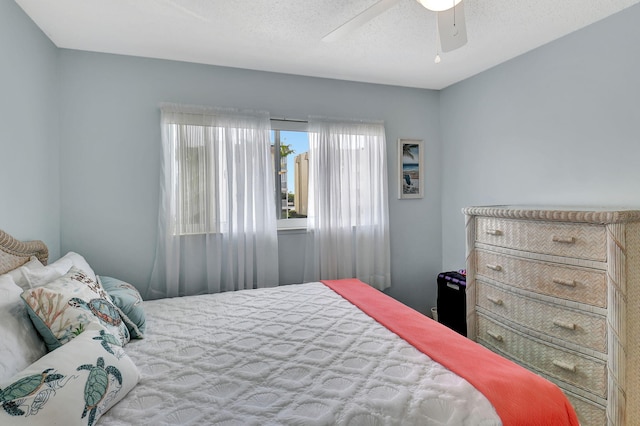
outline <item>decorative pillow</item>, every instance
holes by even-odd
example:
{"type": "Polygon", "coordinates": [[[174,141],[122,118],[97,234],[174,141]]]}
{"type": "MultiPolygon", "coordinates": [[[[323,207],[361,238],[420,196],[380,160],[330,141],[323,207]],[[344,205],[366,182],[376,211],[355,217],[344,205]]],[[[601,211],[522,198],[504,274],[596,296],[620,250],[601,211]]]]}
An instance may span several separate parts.
{"type": "Polygon", "coordinates": [[[90,324],[87,329],[71,342],[49,353],[33,364],[8,380],[0,381],[0,423],[4,426],[22,425],[35,426],[43,425],[88,426],[94,425],[102,415],[125,396],[140,381],[140,374],[137,368],[121,347],[114,343],[116,339],[97,324],[90,324]]]}
{"type": "Polygon", "coordinates": [[[142,297],[136,288],[132,285],[123,281],[111,277],[99,276],[97,278],[98,282],[110,296],[114,304],[119,310],[120,315],[127,326],[132,338],[143,338],[146,325],[146,319],[144,310],[142,306],[142,297]]]}
{"type": "Polygon", "coordinates": [[[24,290],[30,288],[28,281],[23,271],[27,269],[41,269],[45,266],[33,255],[28,262],[21,266],[7,273],[7,275],[10,275],[16,284],[24,290]]]}
{"type": "Polygon", "coordinates": [[[22,289],[15,284],[9,274],[0,276],[0,381],[7,379],[15,374],[46,354],[45,344],[30,320],[25,305],[20,297],[22,289]]]}
{"type": "Polygon", "coordinates": [[[43,286],[24,291],[21,295],[27,305],[27,309],[33,323],[38,331],[42,336],[49,351],[53,350],[68,342],[83,331],[89,323],[96,322],[105,327],[108,332],[116,337],[122,347],[131,339],[128,330],[108,295],[102,287],[76,267],[72,267],[67,274],[43,286]]]}

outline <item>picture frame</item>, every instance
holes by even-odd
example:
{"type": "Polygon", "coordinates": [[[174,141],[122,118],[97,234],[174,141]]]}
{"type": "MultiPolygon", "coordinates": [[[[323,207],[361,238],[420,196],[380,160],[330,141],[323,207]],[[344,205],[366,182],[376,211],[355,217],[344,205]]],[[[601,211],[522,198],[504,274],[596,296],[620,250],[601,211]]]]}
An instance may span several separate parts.
{"type": "Polygon", "coordinates": [[[397,143],[398,145],[398,199],[418,199],[424,197],[424,163],[423,140],[409,139],[404,139],[400,138],[397,143]]]}

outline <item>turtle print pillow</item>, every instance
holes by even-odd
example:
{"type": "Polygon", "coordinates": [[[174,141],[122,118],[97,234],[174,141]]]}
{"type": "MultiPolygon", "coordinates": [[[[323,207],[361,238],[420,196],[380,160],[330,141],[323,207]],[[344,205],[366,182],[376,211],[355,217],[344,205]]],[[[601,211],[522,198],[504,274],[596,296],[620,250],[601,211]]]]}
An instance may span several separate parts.
{"type": "Polygon", "coordinates": [[[117,343],[115,337],[109,334],[97,323],[89,325],[77,338],[43,357],[19,373],[9,379],[0,382],[0,424],[4,426],[22,425],[37,426],[44,425],[93,426],[103,414],[124,397],[140,381],[140,374],[133,362],[117,343]]]}
{"type": "Polygon", "coordinates": [[[90,323],[97,323],[104,327],[109,334],[114,335],[122,347],[130,340],[130,335],[126,326],[106,291],[98,283],[76,267],[72,267],[69,272],[57,279],[45,285],[24,291],[21,296],[27,306],[27,310],[33,323],[45,342],[47,348],[51,351],[65,344],[81,333],[90,323]]]}
{"type": "Polygon", "coordinates": [[[112,277],[101,276],[97,276],[97,280],[110,296],[114,304],[119,310],[120,315],[125,322],[132,338],[143,339],[146,326],[146,318],[144,310],[142,306],[142,297],[136,288],[130,284],[112,277]]]}

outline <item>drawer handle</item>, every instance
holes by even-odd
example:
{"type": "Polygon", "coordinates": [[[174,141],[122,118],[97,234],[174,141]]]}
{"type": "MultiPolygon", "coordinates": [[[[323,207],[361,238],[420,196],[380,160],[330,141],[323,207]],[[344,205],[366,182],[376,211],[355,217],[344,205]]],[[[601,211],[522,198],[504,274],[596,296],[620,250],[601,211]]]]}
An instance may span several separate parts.
{"type": "Polygon", "coordinates": [[[487,296],[487,299],[491,302],[497,305],[503,305],[503,301],[501,299],[495,298],[491,296],[487,296]]]}
{"type": "Polygon", "coordinates": [[[575,280],[566,280],[558,279],[554,278],[552,281],[557,284],[569,287],[576,287],[577,283],[575,280]]]}
{"type": "Polygon", "coordinates": [[[502,342],[503,340],[503,336],[499,334],[489,330],[487,332],[488,335],[497,341],[502,342]]]}
{"type": "Polygon", "coordinates": [[[488,229],[487,231],[486,229],[486,234],[495,236],[499,236],[502,235],[502,231],[497,229],[488,229]]]}
{"type": "Polygon", "coordinates": [[[575,373],[576,371],[576,366],[575,364],[571,364],[561,361],[557,360],[553,360],[552,362],[555,366],[564,370],[569,371],[575,373]]]}
{"type": "Polygon", "coordinates": [[[576,324],[574,323],[565,322],[560,320],[553,320],[553,324],[559,327],[564,328],[570,330],[575,330],[576,328],[576,324]]]}
{"type": "Polygon", "coordinates": [[[486,267],[494,271],[502,271],[502,267],[500,265],[488,264],[487,263],[486,267]]]}
{"type": "Polygon", "coordinates": [[[552,239],[553,242],[561,243],[566,244],[574,244],[575,242],[575,238],[573,237],[565,237],[553,236],[552,239]]]}

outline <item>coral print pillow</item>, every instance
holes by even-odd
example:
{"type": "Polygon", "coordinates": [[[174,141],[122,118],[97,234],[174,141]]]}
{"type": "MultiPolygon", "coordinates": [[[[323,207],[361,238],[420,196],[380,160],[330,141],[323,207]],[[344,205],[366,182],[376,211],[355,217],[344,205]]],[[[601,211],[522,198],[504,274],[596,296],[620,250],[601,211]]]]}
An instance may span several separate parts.
{"type": "Polygon", "coordinates": [[[46,355],[10,379],[0,382],[0,424],[4,426],[22,425],[33,426],[47,425],[84,426],[93,426],[104,413],[124,397],[139,381],[140,373],[132,361],[115,341],[115,337],[109,334],[99,325],[94,323],[70,343],[46,355]]]}
{"type": "Polygon", "coordinates": [[[51,351],[63,345],[81,333],[90,323],[97,323],[103,326],[107,332],[115,337],[122,347],[131,339],[128,330],[108,294],[97,282],[75,267],[72,267],[67,274],[43,286],[30,289],[23,292],[21,296],[27,304],[27,309],[33,323],[45,342],[47,347],[51,351]]]}

